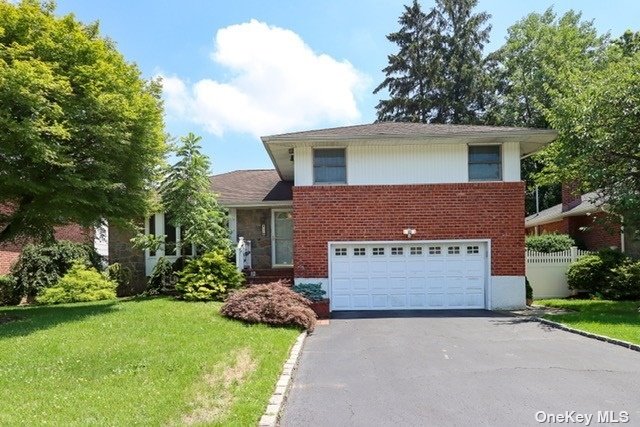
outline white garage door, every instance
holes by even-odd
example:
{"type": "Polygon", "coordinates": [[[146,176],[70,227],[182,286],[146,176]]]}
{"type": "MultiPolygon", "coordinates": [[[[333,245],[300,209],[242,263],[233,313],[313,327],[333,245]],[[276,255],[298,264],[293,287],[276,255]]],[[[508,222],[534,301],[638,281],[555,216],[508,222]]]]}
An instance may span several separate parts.
{"type": "Polygon", "coordinates": [[[366,244],[351,243],[345,244],[332,244],[330,248],[331,302],[332,310],[435,309],[485,308],[485,284],[487,251],[485,242],[457,243],[404,243],[366,244]]]}

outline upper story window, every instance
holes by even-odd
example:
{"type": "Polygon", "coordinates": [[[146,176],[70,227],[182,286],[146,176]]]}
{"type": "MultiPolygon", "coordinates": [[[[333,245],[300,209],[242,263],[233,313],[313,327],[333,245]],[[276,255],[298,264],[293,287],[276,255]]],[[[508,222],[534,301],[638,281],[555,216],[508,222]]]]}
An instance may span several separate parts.
{"type": "Polygon", "coordinates": [[[501,145],[468,145],[468,168],[470,181],[498,181],[502,180],[502,170],[501,145]]]}
{"type": "Polygon", "coordinates": [[[341,148],[337,149],[315,149],[313,153],[314,179],[314,183],[346,183],[346,162],[345,149],[341,148]]]}

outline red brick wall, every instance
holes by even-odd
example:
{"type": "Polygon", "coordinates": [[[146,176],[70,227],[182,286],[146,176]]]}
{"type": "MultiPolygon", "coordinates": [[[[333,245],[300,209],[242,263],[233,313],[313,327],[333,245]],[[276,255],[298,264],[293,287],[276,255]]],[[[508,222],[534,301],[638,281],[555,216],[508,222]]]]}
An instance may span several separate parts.
{"type": "MultiPolygon", "coordinates": [[[[538,234],[546,234],[554,233],[561,234],[569,234],[569,222],[566,218],[562,220],[536,226],[538,227],[538,234]]],[[[535,227],[529,227],[525,230],[527,235],[535,235],[535,227]]]]}
{"type": "Polygon", "coordinates": [[[621,224],[617,217],[601,213],[588,216],[569,217],[570,230],[570,234],[576,241],[581,246],[588,250],[597,250],[605,248],[614,247],[621,248],[620,228],[621,224]]]}
{"type": "Polygon", "coordinates": [[[427,185],[349,186],[315,186],[293,187],[294,224],[294,277],[328,277],[327,241],[405,240],[402,230],[410,226],[416,229],[415,240],[462,239],[492,239],[492,275],[524,276],[524,184],[520,182],[494,183],[432,184],[427,185]]]}
{"type": "MultiPolygon", "coordinates": [[[[94,236],[94,232],[92,228],[87,228],[76,225],[67,225],[65,226],[60,226],[55,228],[55,238],[58,240],[68,240],[81,243],[93,243],[94,236]]],[[[17,242],[5,243],[0,245],[0,274],[7,274],[10,270],[11,266],[17,259],[22,249],[29,241],[23,240],[24,241],[17,242]]]]}

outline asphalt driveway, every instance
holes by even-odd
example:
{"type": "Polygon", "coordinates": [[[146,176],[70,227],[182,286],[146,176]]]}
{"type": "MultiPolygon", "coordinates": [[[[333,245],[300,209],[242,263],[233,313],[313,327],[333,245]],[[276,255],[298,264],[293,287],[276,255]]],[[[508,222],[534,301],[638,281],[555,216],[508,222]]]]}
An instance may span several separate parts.
{"type": "Polygon", "coordinates": [[[398,313],[391,317],[357,318],[359,314],[347,314],[342,319],[332,319],[329,326],[319,326],[306,342],[281,419],[281,426],[420,426],[481,425],[500,426],[540,425],[536,417],[569,413],[569,425],[597,425],[598,411],[614,411],[619,420],[621,410],[629,413],[629,425],[640,425],[640,353],[531,322],[483,311],[467,312],[438,312],[398,313]],[[591,421],[573,422],[579,414],[593,414],[591,421]]]}

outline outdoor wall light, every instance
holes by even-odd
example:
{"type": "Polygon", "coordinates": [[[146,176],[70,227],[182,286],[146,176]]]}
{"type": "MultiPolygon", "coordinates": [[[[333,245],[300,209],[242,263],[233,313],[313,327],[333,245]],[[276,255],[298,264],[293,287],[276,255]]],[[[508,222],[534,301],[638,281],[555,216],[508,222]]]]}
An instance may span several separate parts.
{"type": "Polygon", "coordinates": [[[416,234],[416,229],[410,227],[403,230],[403,234],[407,236],[409,239],[414,235],[416,234]]]}

